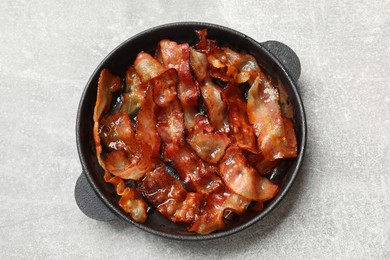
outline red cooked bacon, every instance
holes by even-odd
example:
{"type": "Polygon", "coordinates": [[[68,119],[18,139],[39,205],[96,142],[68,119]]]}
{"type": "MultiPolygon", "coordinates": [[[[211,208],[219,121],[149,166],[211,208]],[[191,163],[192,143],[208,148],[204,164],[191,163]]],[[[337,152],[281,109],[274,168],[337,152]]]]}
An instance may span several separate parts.
{"type": "Polygon", "coordinates": [[[254,200],[262,202],[273,198],[279,190],[277,185],[273,184],[266,178],[259,175],[247,162],[243,154],[241,149],[233,147],[229,147],[219,165],[219,173],[225,184],[228,187],[234,192],[250,200],[254,200]]]}
{"type": "Polygon", "coordinates": [[[223,183],[221,179],[215,174],[215,169],[212,167],[206,164],[189,148],[185,146],[181,147],[172,145],[168,145],[166,149],[166,153],[167,157],[171,159],[174,167],[178,172],[180,177],[191,189],[206,195],[223,190],[223,183]]]}
{"type": "Polygon", "coordinates": [[[278,159],[296,157],[297,153],[297,144],[292,122],[290,119],[283,117],[279,103],[279,96],[278,89],[274,87],[270,80],[261,72],[252,85],[248,93],[248,104],[247,102],[249,120],[253,127],[258,140],[259,147],[266,160],[271,161],[278,159]]]}
{"type": "Polygon", "coordinates": [[[144,197],[162,214],[174,222],[190,223],[194,221],[200,211],[203,197],[200,193],[195,193],[187,192],[179,181],[175,178],[168,174],[165,167],[160,167],[147,174],[140,188],[144,197]]]}
{"type": "Polygon", "coordinates": [[[126,150],[127,152],[136,153],[139,147],[137,142],[135,139],[135,135],[132,123],[127,114],[123,112],[118,112],[118,113],[110,115],[105,116],[100,122],[99,133],[101,142],[108,151],[117,150],[126,150]]]}
{"type": "Polygon", "coordinates": [[[135,221],[140,223],[144,223],[147,218],[147,211],[148,205],[145,203],[140,194],[135,188],[125,187],[124,180],[117,176],[113,177],[106,169],[104,179],[107,183],[111,183],[114,187],[117,194],[121,197],[119,201],[119,205],[125,212],[130,214],[131,218],[135,221]]]}
{"type": "Polygon", "coordinates": [[[94,121],[93,135],[95,143],[96,149],[97,158],[100,165],[105,168],[104,161],[101,156],[102,150],[101,142],[99,132],[99,124],[101,119],[109,110],[112,99],[112,93],[120,90],[121,86],[121,82],[120,77],[112,75],[107,69],[103,69],[101,73],[99,78],[98,83],[97,97],[94,109],[93,121],[94,121]]]}
{"type": "Polygon", "coordinates": [[[136,72],[134,66],[130,66],[126,71],[125,80],[126,85],[124,93],[122,95],[122,104],[120,110],[123,111],[129,115],[136,113],[139,109],[144,99],[146,91],[147,85],[142,83],[140,78],[136,72]]]}
{"type": "Polygon", "coordinates": [[[226,227],[228,220],[224,217],[226,213],[231,212],[238,214],[244,213],[248,206],[251,201],[231,192],[227,191],[221,194],[215,193],[210,195],[207,199],[205,208],[197,219],[188,229],[190,231],[195,232],[199,234],[208,234],[214,231],[222,229],[226,227]]]}
{"type": "Polygon", "coordinates": [[[198,86],[195,83],[192,76],[189,63],[189,47],[188,43],[178,44],[175,42],[167,40],[163,40],[159,43],[156,55],[157,59],[162,63],[164,67],[169,68],[174,68],[178,72],[179,82],[177,90],[179,99],[183,108],[184,114],[184,121],[186,129],[192,128],[194,125],[194,118],[198,112],[196,108],[199,96],[200,95],[198,86]]]}
{"type": "Polygon", "coordinates": [[[281,160],[282,159],[278,159],[273,161],[269,161],[265,159],[262,153],[256,154],[248,153],[246,156],[247,159],[249,164],[256,169],[259,174],[263,176],[264,176],[270,173],[274,168],[280,164],[281,160]]]}
{"type": "Polygon", "coordinates": [[[208,68],[207,55],[203,53],[196,51],[191,48],[190,53],[190,64],[193,70],[197,80],[199,82],[201,93],[204,99],[204,102],[207,108],[207,113],[211,123],[216,131],[228,131],[229,127],[226,120],[226,106],[221,97],[221,93],[222,89],[218,86],[214,84],[210,77],[208,72],[208,68]]]}
{"type": "Polygon", "coordinates": [[[199,157],[206,162],[214,164],[218,163],[223,156],[227,147],[229,146],[230,140],[226,134],[222,132],[218,133],[212,132],[212,127],[209,123],[206,117],[202,116],[196,116],[197,122],[194,127],[194,128],[188,131],[187,141],[194,150],[199,157]]]}
{"type": "Polygon", "coordinates": [[[135,62],[134,60],[134,67],[137,74],[140,78],[143,83],[147,82],[151,79],[159,75],[165,71],[164,67],[155,59],[150,55],[148,53],[142,52],[137,55],[135,62]]]}
{"type": "Polygon", "coordinates": [[[182,146],[184,143],[184,125],[183,112],[178,98],[177,97],[177,90],[178,78],[176,70],[172,69],[169,69],[159,76],[153,79],[151,83],[154,89],[154,102],[159,108],[157,112],[157,129],[158,133],[165,144],[177,145],[182,146]]]}
{"type": "Polygon", "coordinates": [[[228,107],[228,120],[230,127],[232,138],[235,144],[242,149],[248,150],[253,153],[257,153],[257,143],[255,135],[252,127],[249,122],[247,114],[247,106],[241,89],[234,84],[230,84],[223,90],[222,94],[223,100],[227,103],[228,107]]]}

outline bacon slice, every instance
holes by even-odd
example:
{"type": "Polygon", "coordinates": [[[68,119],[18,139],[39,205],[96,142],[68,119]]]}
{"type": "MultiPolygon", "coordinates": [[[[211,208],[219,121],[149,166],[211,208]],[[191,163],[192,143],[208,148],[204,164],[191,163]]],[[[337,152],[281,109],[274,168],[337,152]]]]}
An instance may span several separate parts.
{"type": "Polygon", "coordinates": [[[134,67],[136,72],[139,76],[142,82],[145,83],[151,79],[159,75],[165,71],[164,67],[155,59],[150,55],[149,54],[144,52],[140,52],[137,56],[135,61],[134,62],[134,67]]]}
{"type": "Polygon", "coordinates": [[[166,149],[166,154],[171,160],[180,177],[189,187],[191,189],[206,195],[223,190],[224,185],[222,181],[215,173],[215,168],[206,164],[189,148],[185,146],[181,147],[176,146],[172,145],[168,145],[166,149]]]}
{"type": "Polygon", "coordinates": [[[188,228],[188,231],[195,232],[199,234],[208,234],[214,231],[224,229],[229,219],[223,218],[227,212],[233,212],[237,214],[241,214],[245,212],[250,202],[250,201],[236,194],[227,191],[221,194],[217,193],[212,194],[207,198],[206,205],[204,211],[200,215],[198,219],[188,228]]]}
{"type": "Polygon", "coordinates": [[[227,147],[229,146],[230,140],[226,134],[222,132],[218,133],[212,132],[213,127],[209,123],[207,118],[203,116],[197,116],[196,119],[198,120],[193,129],[189,130],[187,137],[187,141],[194,150],[199,157],[206,162],[215,164],[218,163],[223,156],[227,147]]]}
{"type": "Polygon", "coordinates": [[[223,100],[227,103],[228,107],[228,121],[230,126],[232,138],[237,146],[241,148],[249,151],[253,153],[257,153],[257,143],[255,135],[252,127],[249,122],[247,114],[247,105],[244,99],[243,93],[241,89],[234,84],[230,84],[223,90],[222,94],[223,100]]]}
{"type": "Polygon", "coordinates": [[[121,197],[119,201],[119,205],[125,212],[129,213],[131,218],[135,221],[140,223],[144,223],[147,218],[147,210],[148,206],[142,198],[139,192],[135,188],[125,187],[124,180],[117,176],[113,177],[106,169],[104,179],[107,183],[111,183],[114,187],[117,194],[121,197]]]}
{"type": "Polygon", "coordinates": [[[108,112],[112,99],[112,93],[120,90],[121,86],[121,82],[120,77],[112,75],[108,69],[103,69],[99,77],[98,84],[97,97],[94,109],[93,119],[94,123],[93,133],[96,149],[97,158],[100,165],[105,168],[104,161],[101,156],[102,152],[102,148],[101,143],[99,132],[99,123],[102,117],[108,112]]]}
{"type": "Polygon", "coordinates": [[[187,192],[179,181],[175,178],[168,174],[165,167],[160,167],[147,174],[140,188],[143,195],[160,213],[174,222],[190,223],[194,221],[200,211],[203,197],[200,193],[195,193],[187,192]]]}
{"type": "Polygon", "coordinates": [[[122,104],[119,111],[123,111],[129,115],[134,114],[139,111],[140,107],[143,102],[145,96],[147,85],[142,83],[140,78],[136,72],[134,66],[130,66],[126,71],[125,80],[126,85],[124,93],[122,95],[122,104]]]}
{"type": "Polygon", "coordinates": [[[173,68],[177,70],[179,79],[179,84],[177,90],[179,99],[183,108],[184,114],[184,121],[186,129],[189,129],[193,127],[195,123],[194,118],[198,112],[196,108],[198,101],[199,95],[200,95],[198,87],[193,79],[190,68],[189,61],[189,51],[190,49],[188,43],[178,44],[175,42],[167,40],[163,40],[159,42],[158,47],[156,54],[157,59],[162,63],[164,67],[169,68],[173,68]]]}
{"type": "Polygon", "coordinates": [[[213,77],[218,78],[224,81],[229,82],[243,83],[248,81],[251,84],[256,77],[260,69],[255,58],[249,54],[239,53],[234,51],[229,48],[225,47],[219,48],[215,41],[206,39],[207,33],[207,29],[196,31],[199,39],[199,43],[193,47],[199,51],[207,54],[207,59],[211,66],[210,69],[210,73],[213,77]]]}
{"type": "Polygon", "coordinates": [[[274,168],[280,164],[281,160],[282,159],[278,159],[273,161],[269,161],[265,159],[262,153],[256,154],[248,153],[246,156],[247,159],[249,164],[256,169],[259,174],[263,176],[266,175],[271,172],[274,168]]]}
{"type": "Polygon", "coordinates": [[[252,85],[248,92],[248,104],[247,102],[249,122],[254,125],[253,126],[258,142],[259,147],[266,160],[271,161],[278,159],[296,157],[297,153],[297,143],[292,121],[289,119],[282,116],[281,109],[279,103],[279,95],[278,91],[268,79],[264,73],[260,73],[252,85]]]}
{"type": "Polygon", "coordinates": [[[118,113],[106,116],[100,121],[99,133],[101,140],[101,142],[108,151],[117,150],[126,150],[127,152],[136,153],[139,148],[136,140],[135,139],[135,135],[132,123],[127,114],[123,112],[118,112],[118,113]]]}
{"type": "Polygon", "coordinates": [[[221,94],[222,88],[213,83],[210,77],[208,72],[208,68],[207,55],[203,53],[195,51],[192,47],[190,50],[190,64],[195,74],[200,86],[201,93],[204,99],[204,102],[207,108],[207,113],[211,123],[216,131],[224,131],[228,133],[229,129],[226,118],[226,105],[221,98],[221,94]]]}
{"type": "Polygon", "coordinates": [[[278,186],[269,181],[268,179],[261,176],[248,164],[243,154],[241,149],[233,147],[229,147],[219,165],[219,173],[226,186],[239,195],[244,197],[250,200],[254,200],[262,202],[272,199],[277,193],[279,189],[278,186]]]}
{"type": "Polygon", "coordinates": [[[179,81],[176,70],[172,69],[168,69],[167,71],[152,80],[151,84],[153,84],[154,90],[154,101],[159,108],[156,113],[157,117],[157,130],[164,143],[168,144],[181,146],[184,145],[184,125],[183,112],[178,98],[176,89],[179,81]]]}

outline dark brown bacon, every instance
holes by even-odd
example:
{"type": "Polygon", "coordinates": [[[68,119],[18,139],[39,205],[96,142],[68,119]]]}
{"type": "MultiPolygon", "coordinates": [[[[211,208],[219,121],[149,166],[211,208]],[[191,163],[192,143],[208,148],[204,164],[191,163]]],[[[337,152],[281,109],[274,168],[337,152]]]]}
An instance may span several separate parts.
{"type": "Polygon", "coordinates": [[[234,144],[241,148],[249,151],[256,154],[258,150],[256,138],[251,125],[249,122],[247,114],[247,105],[244,98],[242,90],[234,83],[230,83],[222,92],[222,96],[224,101],[228,106],[228,120],[232,137],[234,144]]]}
{"type": "Polygon", "coordinates": [[[160,167],[148,173],[142,183],[140,189],[144,197],[162,214],[174,222],[190,223],[194,221],[200,211],[203,197],[200,193],[195,193],[187,192],[177,179],[168,174],[165,167],[160,167]]]}
{"type": "Polygon", "coordinates": [[[264,73],[260,73],[252,85],[248,93],[248,104],[247,102],[249,122],[254,125],[253,126],[258,142],[259,147],[266,160],[271,161],[278,159],[296,157],[297,153],[297,144],[293,125],[291,119],[283,117],[279,103],[279,95],[278,91],[264,73]]]}
{"type": "Polygon", "coordinates": [[[262,202],[273,198],[279,190],[278,186],[270,182],[268,179],[261,176],[248,164],[243,154],[241,149],[233,147],[229,147],[219,165],[219,173],[225,184],[228,187],[234,192],[250,200],[254,200],[262,202]]]}
{"type": "Polygon", "coordinates": [[[195,232],[199,234],[208,234],[214,231],[219,230],[225,228],[228,221],[224,217],[227,212],[233,212],[237,214],[241,214],[245,212],[250,202],[250,201],[238,195],[228,191],[223,192],[225,193],[215,193],[210,195],[207,199],[205,207],[203,211],[197,219],[188,229],[190,231],[195,232]]]}
{"type": "Polygon", "coordinates": [[[147,211],[148,205],[144,201],[138,191],[134,188],[126,187],[122,178],[115,176],[114,178],[106,169],[104,179],[107,183],[111,183],[114,187],[117,194],[121,197],[119,201],[119,205],[125,212],[130,214],[131,218],[135,221],[140,223],[144,223],[147,218],[147,211]]]}
{"type": "Polygon", "coordinates": [[[282,159],[278,159],[273,161],[269,161],[265,159],[262,153],[257,154],[247,153],[246,156],[248,162],[251,166],[255,168],[260,175],[264,176],[270,173],[274,168],[280,164],[281,160],[282,159]]]}
{"type": "Polygon", "coordinates": [[[93,119],[94,123],[93,133],[96,149],[97,158],[100,165],[105,168],[104,161],[101,156],[102,152],[102,148],[101,143],[99,132],[99,124],[101,119],[109,110],[112,99],[112,93],[120,90],[121,86],[121,82],[120,77],[114,76],[111,72],[104,68],[101,73],[99,78],[98,83],[97,97],[94,109],[93,119]]]}

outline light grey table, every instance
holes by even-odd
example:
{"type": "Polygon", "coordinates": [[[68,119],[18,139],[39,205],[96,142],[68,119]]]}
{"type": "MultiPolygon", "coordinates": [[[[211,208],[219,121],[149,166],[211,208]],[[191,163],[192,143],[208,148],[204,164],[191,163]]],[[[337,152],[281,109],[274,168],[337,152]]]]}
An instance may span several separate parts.
{"type": "Polygon", "coordinates": [[[9,1],[0,2],[0,226],[0,259],[161,259],[220,259],[278,259],[331,258],[390,259],[390,2],[386,0],[361,1],[325,0],[314,3],[307,1],[173,1],[51,1],[9,1]],[[75,143],[75,121],[78,103],[86,82],[97,64],[115,47],[130,36],[150,27],[170,22],[188,20],[213,22],[236,29],[260,41],[275,39],[285,43],[294,49],[301,59],[302,73],[299,84],[308,119],[308,139],[307,152],[300,175],[288,196],[272,214],[251,228],[233,236],[213,241],[193,243],[169,240],[151,235],[123,222],[108,223],[98,222],[88,218],[77,208],[73,195],[75,183],[81,171],[75,143]]]}

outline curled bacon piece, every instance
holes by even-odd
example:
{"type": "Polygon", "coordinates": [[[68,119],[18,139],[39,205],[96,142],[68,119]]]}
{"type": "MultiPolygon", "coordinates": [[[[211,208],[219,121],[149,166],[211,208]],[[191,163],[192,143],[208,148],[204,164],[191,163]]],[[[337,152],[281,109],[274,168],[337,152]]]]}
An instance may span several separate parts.
{"type": "Polygon", "coordinates": [[[221,97],[222,88],[213,83],[210,77],[208,72],[208,68],[207,55],[203,53],[196,51],[191,47],[190,54],[190,64],[198,81],[200,85],[201,93],[204,99],[204,102],[207,108],[207,113],[211,123],[216,131],[228,131],[229,127],[226,120],[226,106],[221,97]]]}
{"type": "Polygon", "coordinates": [[[180,177],[191,189],[206,195],[223,190],[223,183],[221,179],[215,174],[215,169],[207,165],[189,148],[185,146],[181,147],[176,146],[172,145],[168,145],[166,149],[166,154],[171,160],[175,168],[178,172],[180,177]]]}
{"type": "Polygon", "coordinates": [[[175,178],[168,174],[165,167],[160,167],[148,173],[142,183],[140,189],[144,197],[162,214],[174,222],[190,223],[194,221],[200,211],[203,197],[201,193],[195,193],[187,192],[179,181],[175,178]]]}
{"type": "Polygon", "coordinates": [[[247,102],[249,120],[253,127],[258,140],[259,147],[266,160],[271,161],[278,159],[296,157],[297,153],[297,143],[293,125],[291,120],[282,116],[281,109],[279,103],[279,95],[278,91],[264,73],[260,73],[252,85],[248,92],[248,104],[247,102]]]}
{"type": "Polygon", "coordinates": [[[247,106],[241,89],[234,84],[230,84],[223,90],[222,94],[223,100],[227,103],[228,107],[228,120],[230,127],[232,137],[236,145],[242,149],[248,150],[253,153],[257,153],[258,148],[256,138],[254,134],[253,129],[249,122],[247,114],[247,106]]]}
{"type": "Polygon", "coordinates": [[[107,69],[103,69],[100,75],[98,82],[98,86],[96,103],[94,109],[93,119],[94,123],[93,133],[96,149],[97,158],[100,165],[105,168],[104,160],[101,158],[102,149],[99,132],[99,123],[101,119],[109,110],[112,99],[112,93],[120,90],[121,86],[121,82],[120,77],[112,75],[107,69]]]}
{"type": "Polygon", "coordinates": [[[147,210],[148,206],[142,198],[139,192],[135,188],[125,187],[124,180],[117,176],[113,177],[106,169],[104,179],[107,183],[111,183],[114,187],[117,194],[121,197],[119,201],[119,205],[125,212],[129,213],[132,219],[137,222],[142,223],[146,222],[147,216],[147,210]]]}
{"type": "Polygon", "coordinates": [[[265,159],[262,153],[256,154],[248,153],[246,156],[247,159],[249,164],[256,169],[259,174],[264,176],[271,172],[274,168],[280,164],[281,160],[282,159],[278,159],[273,161],[269,161],[265,159]]]}
{"type": "Polygon", "coordinates": [[[119,112],[119,113],[108,115],[100,121],[99,134],[102,142],[104,146],[108,151],[117,150],[125,150],[128,152],[136,153],[139,148],[135,139],[135,135],[132,123],[127,114],[123,112],[119,112]]]}
{"type": "Polygon", "coordinates": [[[198,120],[193,129],[189,130],[187,137],[187,141],[194,150],[199,157],[206,162],[215,164],[218,163],[223,156],[227,147],[229,146],[230,140],[226,134],[222,132],[218,133],[212,132],[212,127],[209,123],[207,118],[203,116],[197,116],[196,119],[198,120]]]}
{"type": "Polygon", "coordinates": [[[225,217],[226,212],[233,212],[237,214],[242,214],[247,208],[250,202],[250,200],[244,198],[238,195],[231,192],[226,191],[222,194],[218,193],[211,194],[207,199],[206,203],[205,208],[198,218],[188,229],[190,231],[195,232],[199,234],[208,234],[214,231],[219,230],[225,228],[228,221],[225,217]]]}
{"type": "Polygon", "coordinates": [[[159,75],[165,71],[164,67],[155,59],[150,55],[148,53],[142,52],[137,55],[135,62],[134,60],[134,67],[137,74],[140,78],[143,83],[147,82],[151,79],[159,75]]]}
{"type": "Polygon", "coordinates": [[[268,179],[261,176],[248,164],[241,149],[233,147],[229,147],[219,165],[220,175],[226,186],[236,193],[250,200],[254,200],[262,202],[273,198],[279,190],[278,186],[269,181],[268,179]]]}
{"type": "Polygon", "coordinates": [[[206,39],[207,34],[207,30],[200,30],[195,32],[199,38],[199,42],[194,48],[199,51],[207,54],[207,59],[211,66],[210,73],[213,77],[221,79],[222,81],[231,82],[242,83],[247,82],[252,83],[256,77],[260,68],[257,63],[256,59],[252,56],[248,54],[240,53],[234,51],[229,48],[225,47],[220,48],[215,41],[206,39]]]}
{"type": "Polygon", "coordinates": [[[167,40],[162,40],[159,44],[156,52],[156,56],[158,60],[162,63],[164,67],[169,68],[174,68],[178,72],[179,82],[177,90],[179,99],[183,108],[184,114],[184,121],[186,129],[189,129],[193,127],[195,123],[194,118],[198,112],[196,108],[199,96],[200,95],[198,86],[195,83],[192,76],[189,63],[189,51],[190,49],[188,43],[178,44],[175,42],[167,40]]]}
{"type": "Polygon", "coordinates": [[[122,95],[122,104],[119,110],[123,111],[129,115],[135,114],[139,110],[141,105],[143,102],[145,96],[147,84],[142,83],[140,78],[136,72],[134,66],[130,66],[126,71],[125,80],[126,85],[124,93],[122,95]]]}

